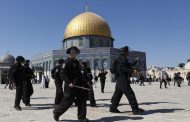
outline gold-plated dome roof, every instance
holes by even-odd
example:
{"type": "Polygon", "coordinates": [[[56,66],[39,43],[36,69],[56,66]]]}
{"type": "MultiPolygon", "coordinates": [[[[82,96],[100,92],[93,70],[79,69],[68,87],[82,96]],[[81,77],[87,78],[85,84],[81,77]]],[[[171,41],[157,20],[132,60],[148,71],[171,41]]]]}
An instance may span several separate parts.
{"type": "Polygon", "coordinates": [[[102,36],[112,38],[111,36],[111,32],[109,26],[105,20],[101,17],[94,13],[90,12],[84,12],[86,13],[81,13],[81,14],[73,18],[67,26],[65,30],[64,37],[64,39],[70,38],[71,37],[87,35],[91,35],[102,36]]]}

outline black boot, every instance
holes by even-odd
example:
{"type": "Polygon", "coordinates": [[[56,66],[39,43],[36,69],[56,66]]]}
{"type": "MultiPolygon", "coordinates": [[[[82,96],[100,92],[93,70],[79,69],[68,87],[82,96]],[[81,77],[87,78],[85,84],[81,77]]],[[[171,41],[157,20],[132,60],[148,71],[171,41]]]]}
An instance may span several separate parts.
{"type": "Polygon", "coordinates": [[[21,110],[21,107],[16,105],[15,104],[14,108],[19,111],[21,110]]]}
{"type": "Polygon", "coordinates": [[[109,111],[112,113],[122,113],[117,109],[110,109],[109,111]]]}
{"type": "Polygon", "coordinates": [[[133,113],[133,115],[138,115],[144,112],[146,110],[139,108],[138,110],[134,110],[133,113]]]}

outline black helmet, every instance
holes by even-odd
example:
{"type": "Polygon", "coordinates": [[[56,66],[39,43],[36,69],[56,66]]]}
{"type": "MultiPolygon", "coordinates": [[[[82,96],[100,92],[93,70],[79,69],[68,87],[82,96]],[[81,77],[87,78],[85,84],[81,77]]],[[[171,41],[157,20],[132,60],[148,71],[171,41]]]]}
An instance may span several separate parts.
{"type": "Polygon", "coordinates": [[[25,61],[24,57],[20,56],[17,56],[16,61],[20,62],[24,62],[25,61]]]}
{"type": "Polygon", "coordinates": [[[120,48],[120,53],[130,52],[129,51],[129,47],[127,46],[123,46],[125,47],[120,48]]]}
{"type": "Polygon", "coordinates": [[[59,59],[58,62],[59,64],[63,64],[64,63],[64,59],[59,59]]]}
{"type": "Polygon", "coordinates": [[[70,54],[71,50],[76,50],[78,55],[80,52],[80,50],[75,46],[71,46],[71,47],[67,49],[66,53],[69,54],[70,54]]]}

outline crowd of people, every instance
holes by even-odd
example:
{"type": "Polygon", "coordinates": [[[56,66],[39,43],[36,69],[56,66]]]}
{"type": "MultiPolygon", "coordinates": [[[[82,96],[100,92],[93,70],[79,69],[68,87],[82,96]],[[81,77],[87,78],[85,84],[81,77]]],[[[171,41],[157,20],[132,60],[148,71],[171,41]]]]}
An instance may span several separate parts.
{"type": "MultiPolygon", "coordinates": [[[[108,72],[101,68],[98,74],[94,73],[94,75],[92,74],[91,69],[86,61],[80,63],[77,59],[77,55],[80,54],[80,50],[76,47],[72,46],[65,52],[69,55],[67,59],[59,59],[56,64],[56,65],[51,71],[51,76],[54,80],[56,88],[55,100],[54,102],[55,106],[53,112],[53,116],[56,121],[58,121],[60,116],[68,110],[70,106],[74,103],[78,108],[78,114],[77,114],[79,122],[89,122],[90,120],[86,117],[87,109],[86,101],[89,100],[91,107],[97,107],[93,87],[94,84],[96,89],[96,84],[99,78],[101,85],[101,92],[104,93],[105,84],[106,76],[108,72]]],[[[151,85],[152,81],[157,80],[151,77],[147,78],[142,74],[138,77],[133,76],[134,67],[137,63],[138,59],[131,63],[127,60],[129,50],[127,46],[120,49],[120,55],[112,64],[110,68],[110,72],[114,74],[116,82],[115,90],[111,99],[111,103],[109,111],[113,113],[121,113],[118,109],[121,98],[124,94],[128,100],[134,115],[140,114],[145,111],[139,107],[135,94],[131,87],[131,83],[134,84],[138,84],[144,86],[146,81],[151,85]]],[[[16,89],[14,108],[17,110],[21,110],[20,103],[21,99],[26,106],[31,106],[30,102],[30,98],[33,93],[33,88],[32,83],[37,83],[37,81],[33,71],[29,66],[29,60],[25,60],[21,55],[16,58],[16,62],[10,69],[7,84],[5,87],[6,88],[8,84],[10,89],[16,89]]],[[[162,88],[163,82],[166,89],[167,88],[167,84],[170,85],[171,77],[170,79],[166,73],[165,75],[158,79],[160,82],[160,88],[162,88]]],[[[41,88],[49,88],[49,80],[48,76],[43,75],[41,83],[41,88]]],[[[174,87],[177,83],[177,87],[181,87],[181,83],[183,79],[180,77],[180,73],[176,73],[174,79],[174,87]]],[[[190,72],[187,76],[187,80],[189,81],[188,85],[190,85],[190,72]]]]}
{"type": "MultiPolygon", "coordinates": [[[[171,82],[173,82],[173,85],[176,86],[181,87],[181,83],[182,84],[184,80],[181,76],[180,74],[182,73],[179,72],[174,74],[174,78],[173,79],[170,77],[169,76],[167,73],[163,74],[162,77],[156,78],[157,77],[152,78],[151,76],[147,77],[143,76],[143,74],[142,74],[138,77],[133,77],[135,76],[130,77],[130,82],[133,84],[139,84],[141,86],[145,86],[144,82],[145,83],[146,82],[150,85],[152,85],[152,82],[160,82],[160,89],[162,89],[162,86],[164,83],[164,87],[167,88],[169,87],[166,87],[171,85],[171,82]]],[[[190,73],[188,73],[186,77],[186,78],[188,82],[188,86],[190,86],[190,73]]]]}

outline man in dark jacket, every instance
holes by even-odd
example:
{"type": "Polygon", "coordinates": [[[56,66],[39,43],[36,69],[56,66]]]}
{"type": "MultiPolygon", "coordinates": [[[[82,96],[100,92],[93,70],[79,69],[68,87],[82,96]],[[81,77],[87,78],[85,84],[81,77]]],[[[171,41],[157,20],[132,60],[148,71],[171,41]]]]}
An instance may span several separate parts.
{"type": "Polygon", "coordinates": [[[58,65],[55,66],[51,71],[52,78],[55,80],[56,92],[55,101],[55,105],[58,105],[63,97],[63,91],[62,84],[63,86],[63,81],[61,77],[61,74],[60,74],[63,69],[64,60],[63,59],[59,59],[58,61],[58,65]]]}
{"type": "Polygon", "coordinates": [[[24,68],[22,65],[23,64],[25,59],[23,58],[25,57],[19,56],[16,59],[16,63],[11,67],[9,73],[10,71],[10,76],[11,78],[14,82],[16,86],[16,89],[15,102],[14,108],[17,110],[21,110],[20,104],[21,98],[22,100],[23,90],[23,83],[25,79],[25,75],[24,68]]]}
{"type": "Polygon", "coordinates": [[[106,71],[103,70],[105,69],[101,69],[99,74],[98,77],[100,77],[101,88],[101,92],[104,93],[105,84],[106,76],[108,72],[106,71]]]}
{"type": "Polygon", "coordinates": [[[76,101],[78,109],[78,118],[79,122],[89,122],[89,121],[86,117],[86,107],[85,90],[76,87],[78,86],[83,88],[86,84],[84,79],[83,81],[83,77],[81,71],[81,67],[78,60],[76,59],[77,53],[78,55],[80,51],[79,50],[77,47],[72,46],[67,50],[67,54],[71,55],[66,59],[65,63],[64,72],[63,71],[65,85],[64,88],[64,96],[61,101],[55,108],[53,112],[55,121],[58,121],[60,116],[67,111],[69,107],[73,104],[73,103],[76,98],[76,101]]]}
{"type": "Polygon", "coordinates": [[[88,88],[92,90],[89,90],[88,93],[88,98],[86,99],[90,100],[90,105],[91,107],[95,107],[96,106],[96,102],[94,97],[94,93],[92,80],[93,78],[90,67],[88,66],[87,62],[83,62],[82,65],[83,65],[82,69],[83,73],[82,72],[84,79],[84,81],[85,79],[88,84],[88,88]]]}
{"type": "Polygon", "coordinates": [[[124,93],[128,100],[130,105],[131,105],[132,111],[134,115],[139,113],[144,112],[144,110],[138,107],[138,104],[134,93],[130,85],[130,79],[129,81],[130,76],[132,76],[133,69],[133,65],[137,64],[136,63],[136,62],[132,64],[128,62],[127,58],[128,54],[128,50],[129,51],[127,46],[121,48],[120,53],[121,53],[117,60],[116,61],[117,72],[115,77],[116,79],[116,84],[115,91],[111,100],[110,112],[116,113],[120,113],[120,112],[117,108],[119,104],[121,98],[124,93]]]}
{"type": "Polygon", "coordinates": [[[27,60],[26,60],[24,64],[24,71],[26,76],[24,81],[23,84],[23,95],[22,99],[24,104],[26,105],[24,106],[31,106],[30,102],[30,98],[33,93],[33,87],[31,82],[31,78],[32,80],[35,76],[32,70],[29,66],[29,62],[31,61],[27,60]]]}

